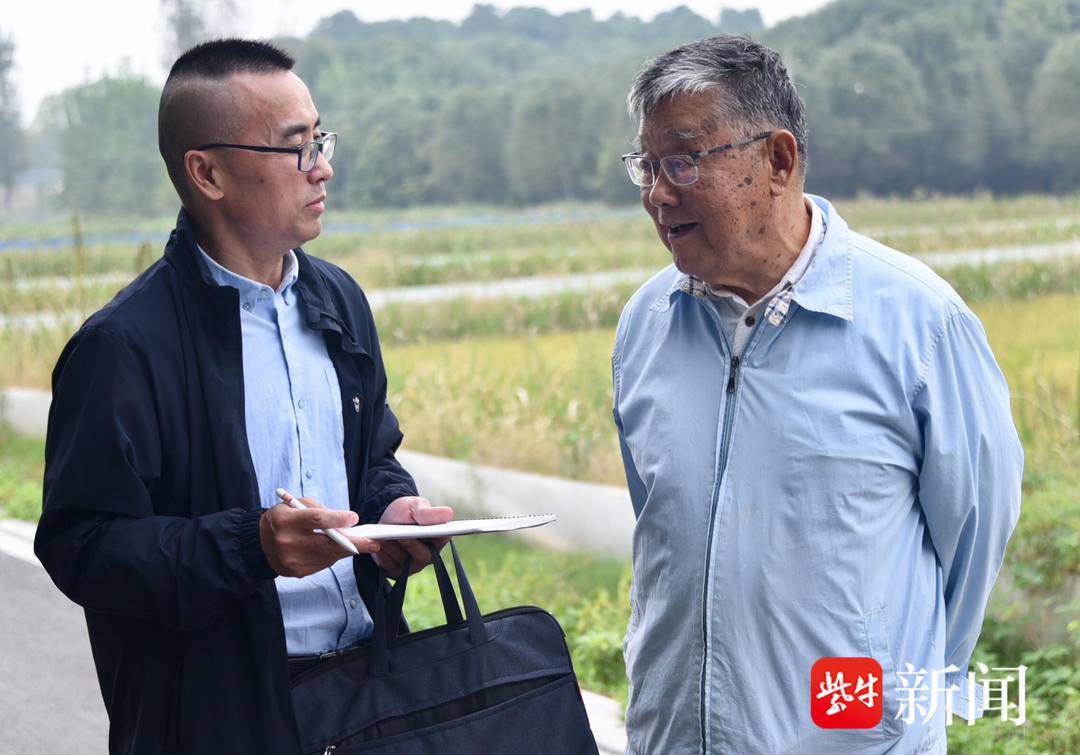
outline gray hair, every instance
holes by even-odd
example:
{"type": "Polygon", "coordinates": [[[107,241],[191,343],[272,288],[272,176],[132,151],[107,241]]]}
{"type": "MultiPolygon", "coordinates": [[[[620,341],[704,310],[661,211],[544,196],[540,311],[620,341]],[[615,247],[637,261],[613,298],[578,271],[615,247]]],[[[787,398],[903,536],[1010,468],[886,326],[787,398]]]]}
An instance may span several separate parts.
{"type": "Polygon", "coordinates": [[[627,98],[628,113],[639,123],[661,104],[679,96],[714,91],[723,96],[718,98],[719,117],[732,126],[744,130],[747,136],[753,131],[771,128],[784,128],[795,136],[803,172],[807,161],[807,128],[805,120],[805,104],[798,93],[779,54],[745,35],[720,34],[706,39],[689,42],[649,61],[636,76],[627,98]]]}

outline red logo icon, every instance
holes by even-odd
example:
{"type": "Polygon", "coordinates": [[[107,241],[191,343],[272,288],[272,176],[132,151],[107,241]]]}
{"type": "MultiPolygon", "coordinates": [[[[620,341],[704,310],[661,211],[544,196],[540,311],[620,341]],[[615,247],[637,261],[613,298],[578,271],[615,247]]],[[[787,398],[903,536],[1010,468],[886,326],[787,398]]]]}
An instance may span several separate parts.
{"type": "Polygon", "coordinates": [[[856,729],[871,728],[877,725],[882,717],[882,667],[875,659],[867,657],[829,657],[820,659],[812,666],[810,704],[812,720],[818,727],[856,729]]]}

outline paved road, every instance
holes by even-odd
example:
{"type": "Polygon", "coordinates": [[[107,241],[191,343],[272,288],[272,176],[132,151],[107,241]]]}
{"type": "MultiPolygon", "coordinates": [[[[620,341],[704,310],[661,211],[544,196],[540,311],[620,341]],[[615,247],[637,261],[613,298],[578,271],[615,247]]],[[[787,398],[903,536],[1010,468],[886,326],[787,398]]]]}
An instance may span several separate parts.
{"type": "Polygon", "coordinates": [[[82,611],[59,592],[41,567],[0,552],[0,678],[0,753],[13,755],[25,753],[62,753],[77,755],[107,752],[108,724],[94,669],[82,611]]]}

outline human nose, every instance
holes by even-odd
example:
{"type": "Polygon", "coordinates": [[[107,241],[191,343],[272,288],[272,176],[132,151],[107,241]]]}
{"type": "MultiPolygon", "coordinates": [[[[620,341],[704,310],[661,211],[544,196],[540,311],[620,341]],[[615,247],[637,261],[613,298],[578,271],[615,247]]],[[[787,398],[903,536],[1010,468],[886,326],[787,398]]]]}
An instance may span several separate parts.
{"type": "Polygon", "coordinates": [[[656,172],[654,183],[649,187],[647,187],[647,197],[649,202],[653,207],[658,208],[665,206],[671,206],[679,204],[680,196],[678,190],[670,181],[665,171],[661,170],[656,172]]]}
{"type": "Polygon", "coordinates": [[[315,164],[308,173],[309,179],[314,182],[325,182],[332,179],[334,172],[330,163],[326,158],[321,149],[317,156],[315,164]]]}

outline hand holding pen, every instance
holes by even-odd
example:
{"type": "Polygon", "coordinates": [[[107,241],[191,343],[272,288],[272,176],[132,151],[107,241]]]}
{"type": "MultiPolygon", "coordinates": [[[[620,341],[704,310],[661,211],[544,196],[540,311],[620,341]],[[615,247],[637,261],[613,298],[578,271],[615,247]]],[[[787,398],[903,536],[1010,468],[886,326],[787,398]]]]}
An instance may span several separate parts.
{"type": "Polygon", "coordinates": [[[260,521],[260,543],[270,565],[276,573],[285,576],[302,577],[327,567],[349,554],[376,553],[381,549],[379,543],[365,538],[345,536],[335,529],[354,526],[359,519],[353,511],[328,509],[312,499],[297,499],[282,488],[277,492],[284,502],[266,510],[260,521]]]}

